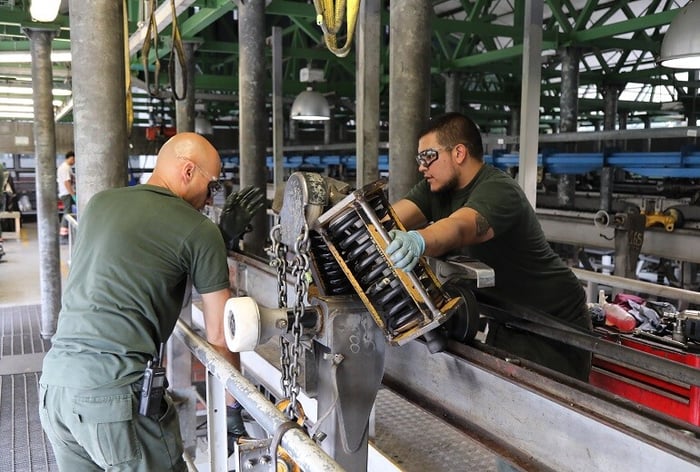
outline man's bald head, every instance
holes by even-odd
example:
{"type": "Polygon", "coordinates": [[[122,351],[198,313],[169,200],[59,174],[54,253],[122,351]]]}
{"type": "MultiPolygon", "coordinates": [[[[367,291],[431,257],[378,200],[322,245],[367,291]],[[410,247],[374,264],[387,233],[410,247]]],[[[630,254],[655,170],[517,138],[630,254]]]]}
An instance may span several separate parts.
{"type": "Polygon", "coordinates": [[[220,164],[220,159],[216,150],[210,142],[202,136],[191,132],[185,132],[177,134],[168,140],[160,149],[156,165],[156,170],[162,164],[167,165],[171,165],[174,159],[189,159],[198,165],[205,166],[211,163],[218,165],[220,164]]]}
{"type": "Polygon", "coordinates": [[[213,180],[217,179],[221,171],[221,162],[218,152],[208,140],[200,135],[190,132],[177,133],[160,148],[152,177],[148,180],[149,184],[166,187],[198,209],[202,208],[208,199],[207,192],[207,185],[213,180]]]}

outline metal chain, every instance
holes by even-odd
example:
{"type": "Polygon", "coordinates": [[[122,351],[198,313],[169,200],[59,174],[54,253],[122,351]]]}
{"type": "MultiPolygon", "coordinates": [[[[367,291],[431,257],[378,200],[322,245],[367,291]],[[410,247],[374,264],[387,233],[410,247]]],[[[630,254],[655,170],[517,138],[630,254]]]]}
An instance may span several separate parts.
{"type": "MultiPolygon", "coordinates": [[[[270,252],[270,265],[277,268],[277,278],[278,308],[284,308],[286,305],[287,290],[285,277],[287,267],[286,254],[287,250],[286,245],[281,243],[281,226],[278,224],[271,229],[270,234],[272,245],[270,252]]],[[[291,381],[289,373],[290,368],[289,343],[283,336],[279,336],[280,352],[281,375],[280,384],[284,398],[289,398],[290,394],[290,385],[291,381]]]]}
{"type": "Polygon", "coordinates": [[[291,379],[290,388],[290,403],[288,412],[288,416],[292,417],[297,408],[297,396],[299,392],[298,376],[300,372],[299,360],[301,352],[301,318],[303,311],[304,303],[308,292],[309,282],[308,276],[310,267],[309,246],[309,236],[308,225],[305,223],[301,233],[297,238],[294,249],[294,258],[291,265],[291,269],[292,275],[296,277],[296,298],[293,307],[294,321],[292,327],[293,342],[291,349],[290,375],[291,379]]]}
{"type": "MultiPolygon", "coordinates": [[[[298,379],[300,371],[299,361],[301,353],[301,317],[308,292],[309,281],[308,277],[310,266],[308,225],[305,224],[295,243],[294,250],[294,257],[290,266],[292,275],[296,277],[295,285],[296,295],[292,309],[294,319],[291,330],[293,338],[292,346],[284,336],[280,336],[280,361],[282,373],[281,384],[283,395],[291,401],[285,413],[293,419],[297,410],[297,398],[299,391],[298,379]]],[[[271,231],[272,248],[270,252],[271,258],[270,264],[277,267],[278,297],[278,305],[281,309],[286,306],[287,302],[286,282],[285,278],[287,266],[286,256],[287,246],[281,243],[281,230],[280,225],[276,225],[271,231]]]]}

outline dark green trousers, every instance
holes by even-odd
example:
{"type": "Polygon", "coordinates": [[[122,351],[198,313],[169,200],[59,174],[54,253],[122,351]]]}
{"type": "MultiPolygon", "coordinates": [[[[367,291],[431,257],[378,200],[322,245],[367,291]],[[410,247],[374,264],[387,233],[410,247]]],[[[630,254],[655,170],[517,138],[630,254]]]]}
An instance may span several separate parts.
{"type": "Polygon", "coordinates": [[[68,472],[79,471],[137,471],[142,472],[165,471],[187,471],[186,465],[182,456],[183,448],[177,413],[169,396],[165,396],[159,417],[145,417],[138,414],[139,389],[132,385],[118,388],[79,390],[49,385],[40,385],[40,417],[42,425],[52,446],[59,470],[68,472]]]}

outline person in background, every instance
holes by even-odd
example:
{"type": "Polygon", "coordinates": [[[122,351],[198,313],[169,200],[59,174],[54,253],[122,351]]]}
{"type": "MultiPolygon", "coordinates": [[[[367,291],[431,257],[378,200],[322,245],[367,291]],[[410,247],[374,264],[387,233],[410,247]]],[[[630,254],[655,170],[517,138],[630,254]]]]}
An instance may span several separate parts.
{"type": "MultiPolygon", "coordinates": [[[[494,296],[513,304],[536,308],[584,332],[592,331],[592,325],[586,309],[585,294],[578,279],[550,247],[538,221],[534,210],[515,180],[501,171],[483,162],[483,147],[479,129],[471,119],[459,113],[448,113],[430,121],[420,136],[416,161],[424,179],[413,187],[405,197],[392,205],[397,216],[409,231],[390,230],[391,241],[386,251],[395,266],[406,271],[413,270],[421,255],[434,256],[461,254],[476,258],[494,269],[496,284],[490,291],[494,296]]],[[[592,358],[589,352],[489,320],[487,343],[515,355],[587,382],[592,358]]]]}
{"type": "Polygon", "coordinates": [[[73,170],[75,163],[75,155],[73,151],[68,151],[65,156],[65,160],[61,163],[57,169],[58,197],[62,203],[64,216],[61,221],[60,234],[61,238],[61,242],[67,242],[68,232],[68,222],[65,218],[65,215],[72,213],[72,207],[75,201],[75,178],[73,170]]]}
{"type": "MultiPolygon", "coordinates": [[[[40,384],[40,417],[61,471],[99,470],[162,471],[185,471],[182,440],[176,411],[167,392],[146,410],[141,400],[144,375],[149,363],[159,363],[159,352],[174,330],[190,280],[202,299],[206,337],[209,343],[236,367],[240,369],[240,358],[226,348],[223,321],[224,306],[230,295],[226,242],[219,227],[200,212],[220,187],[221,161],[216,149],[203,137],[194,133],[180,133],[168,140],[160,150],[153,174],[146,184],[102,191],[92,197],[82,212],[56,332],[44,360],[40,384]]],[[[233,408],[233,431],[238,437],[246,433],[239,408],[233,408]]],[[[241,221],[240,233],[228,224],[227,240],[241,235],[249,221],[241,221]]],[[[235,209],[228,209],[227,214],[236,214],[235,209]]],[[[247,208],[250,215],[258,210],[247,208]]]]}

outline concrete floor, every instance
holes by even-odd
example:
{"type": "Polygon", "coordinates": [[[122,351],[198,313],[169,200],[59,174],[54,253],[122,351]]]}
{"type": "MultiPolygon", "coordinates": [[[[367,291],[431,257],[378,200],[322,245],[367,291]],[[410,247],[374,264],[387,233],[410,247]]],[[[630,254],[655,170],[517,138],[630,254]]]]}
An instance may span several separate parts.
{"type": "MultiPolygon", "coordinates": [[[[4,246],[5,254],[0,261],[0,307],[6,307],[41,304],[39,253],[37,234],[37,224],[32,222],[22,224],[19,240],[4,237],[4,246]]],[[[63,244],[60,248],[61,258],[61,271],[64,280],[68,271],[68,246],[63,244]]]]}
{"type": "MultiPolygon", "coordinates": [[[[41,299],[39,264],[40,254],[37,237],[37,223],[27,222],[21,226],[19,240],[3,234],[5,255],[0,260],[0,448],[0,471],[17,472],[56,472],[57,468],[51,448],[40,426],[38,415],[38,382],[43,356],[51,344],[40,337],[41,299]]],[[[61,246],[60,253],[62,279],[67,275],[68,246],[61,246]]]]}

